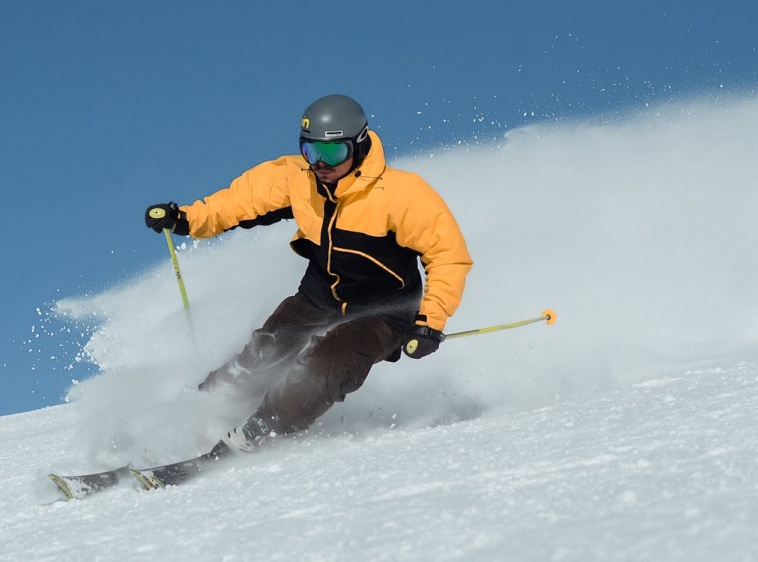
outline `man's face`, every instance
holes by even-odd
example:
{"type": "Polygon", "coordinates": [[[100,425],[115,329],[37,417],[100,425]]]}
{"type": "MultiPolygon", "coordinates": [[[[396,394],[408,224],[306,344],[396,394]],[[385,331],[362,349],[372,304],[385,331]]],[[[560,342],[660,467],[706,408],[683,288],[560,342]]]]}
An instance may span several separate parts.
{"type": "Polygon", "coordinates": [[[324,162],[320,161],[313,165],[311,167],[314,173],[322,183],[331,183],[340,180],[348,174],[353,164],[353,155],[348,160],[336,166],[327,166],[324,162]]]}

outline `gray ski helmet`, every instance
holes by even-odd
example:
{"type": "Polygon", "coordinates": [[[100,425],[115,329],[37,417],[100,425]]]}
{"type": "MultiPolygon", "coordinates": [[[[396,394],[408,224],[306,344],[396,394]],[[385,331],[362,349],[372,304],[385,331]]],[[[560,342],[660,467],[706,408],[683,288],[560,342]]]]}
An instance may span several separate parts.
{"type": "Polygon", "coordinates": [[[304,112],[301,122],[300,140],[309,141],[334,141],[348,139],[352,140],[358,147],[367,137],[368,131],[368,123],[362,107],[353,99],[344,95],[335,94],[322,97],[311,104],[304,112]]]}

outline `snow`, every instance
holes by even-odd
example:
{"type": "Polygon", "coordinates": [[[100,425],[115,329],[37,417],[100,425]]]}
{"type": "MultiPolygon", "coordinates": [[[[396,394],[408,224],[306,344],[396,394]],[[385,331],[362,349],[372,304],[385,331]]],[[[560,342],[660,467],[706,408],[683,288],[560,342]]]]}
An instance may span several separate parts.
{"type": "Polygon", "coordinates": [[[192,386],[242,344],[273,306],[294,289],[303,265],[286,247],[293,224],[282,224],[182,248],[179,257],[192,306],[185,314],[169,261],[97,296],[63,299],[56,307],[70,322],[93,325],[84,356],[99,366],[103,374],[72,385],[69,404],[0,418],[0,560],[467,560],[688,560],[758,561],[758,357],[755,352],[756,194],[753,185],[758,165],[752,154],[758,134],[758,99],[700,100],[654,108],[610,122],[557,123],[510,131],[501,142],[422,154],[398,164],[420,172],[441,191],[462,222],[476,263],[460,311],[447,327],[451,332],[534,317],[548,306],[557,312],[558,321],[446,342],[437,353],[423,360],[377,365],[364,387],[327,413],[308,434],[232,460],[181,486],[143,493],[126,484],[81,501],[62,502],[46,474],[102,470],[129,461],[145,465],[178,460],[207,450],[224,430],[246,416],[256,403],[252,397],[200,394],[192,386]]]}

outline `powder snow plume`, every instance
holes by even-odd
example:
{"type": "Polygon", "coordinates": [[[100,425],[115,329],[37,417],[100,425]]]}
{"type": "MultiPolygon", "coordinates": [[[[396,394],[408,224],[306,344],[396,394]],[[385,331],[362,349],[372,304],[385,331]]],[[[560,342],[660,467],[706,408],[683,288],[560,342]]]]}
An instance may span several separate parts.
{"type": "MultiPolygon", "coordinates": [[[[753,153],[758,141],[758,101],[754,97],[681,101],[614,117],[540,124],[506,131],[501,139],[485,144],[448,146],[401,159],[395,166],[418,172],[441,192],[460,221],[475,262],[461,307],[446,329],[453,332],[535,317],[548,307],[558,312],[555,326],[540,324],[445,342],[439,352],[423,360],[377,365],[363,388],[335,407],[319,422],[320,431],[364,431],[376,425],[431,425],[479,416],[491,409],[526,410],[631,384],[678,367],[695,365],[754,347],[757,258],[752,242],[758,238],[758,191],[754,187],[758,164],[753,153]]],[[[255,398],[201,394],[193,390],[206,374],[240,349],[281,299],[295,291],[306,263],[287,248],[295,224],[283,222],[269,228],[229,233],[214,241],[188,242],[175,238],[191,305],[189,314],[183,308],[169,260],[126,284],[93,297],[64,299],[56,304],[59,312],[72,319],[93,318],[97,324],[84,353],[102,372],[72,388],[68,396],[84,409],[94,465],[138,459],[154,461],[204,451],[229,426],[245,418],[256,406],[255,398]]]]}

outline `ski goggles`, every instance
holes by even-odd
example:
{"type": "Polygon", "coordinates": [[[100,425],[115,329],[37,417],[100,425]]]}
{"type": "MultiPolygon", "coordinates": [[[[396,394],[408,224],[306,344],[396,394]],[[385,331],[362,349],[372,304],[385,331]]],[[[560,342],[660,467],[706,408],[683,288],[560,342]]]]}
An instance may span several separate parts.
{"type": "Polygon", "coordinates": [[[300,145],[302,155],[310,165],[314,165],[320,161],[327,165],[332,167],[340,165],[349,159],[353,153],[353,144],[350,140],[335,142],[313,141],[307,141],[301,140],[300,145]]]}

